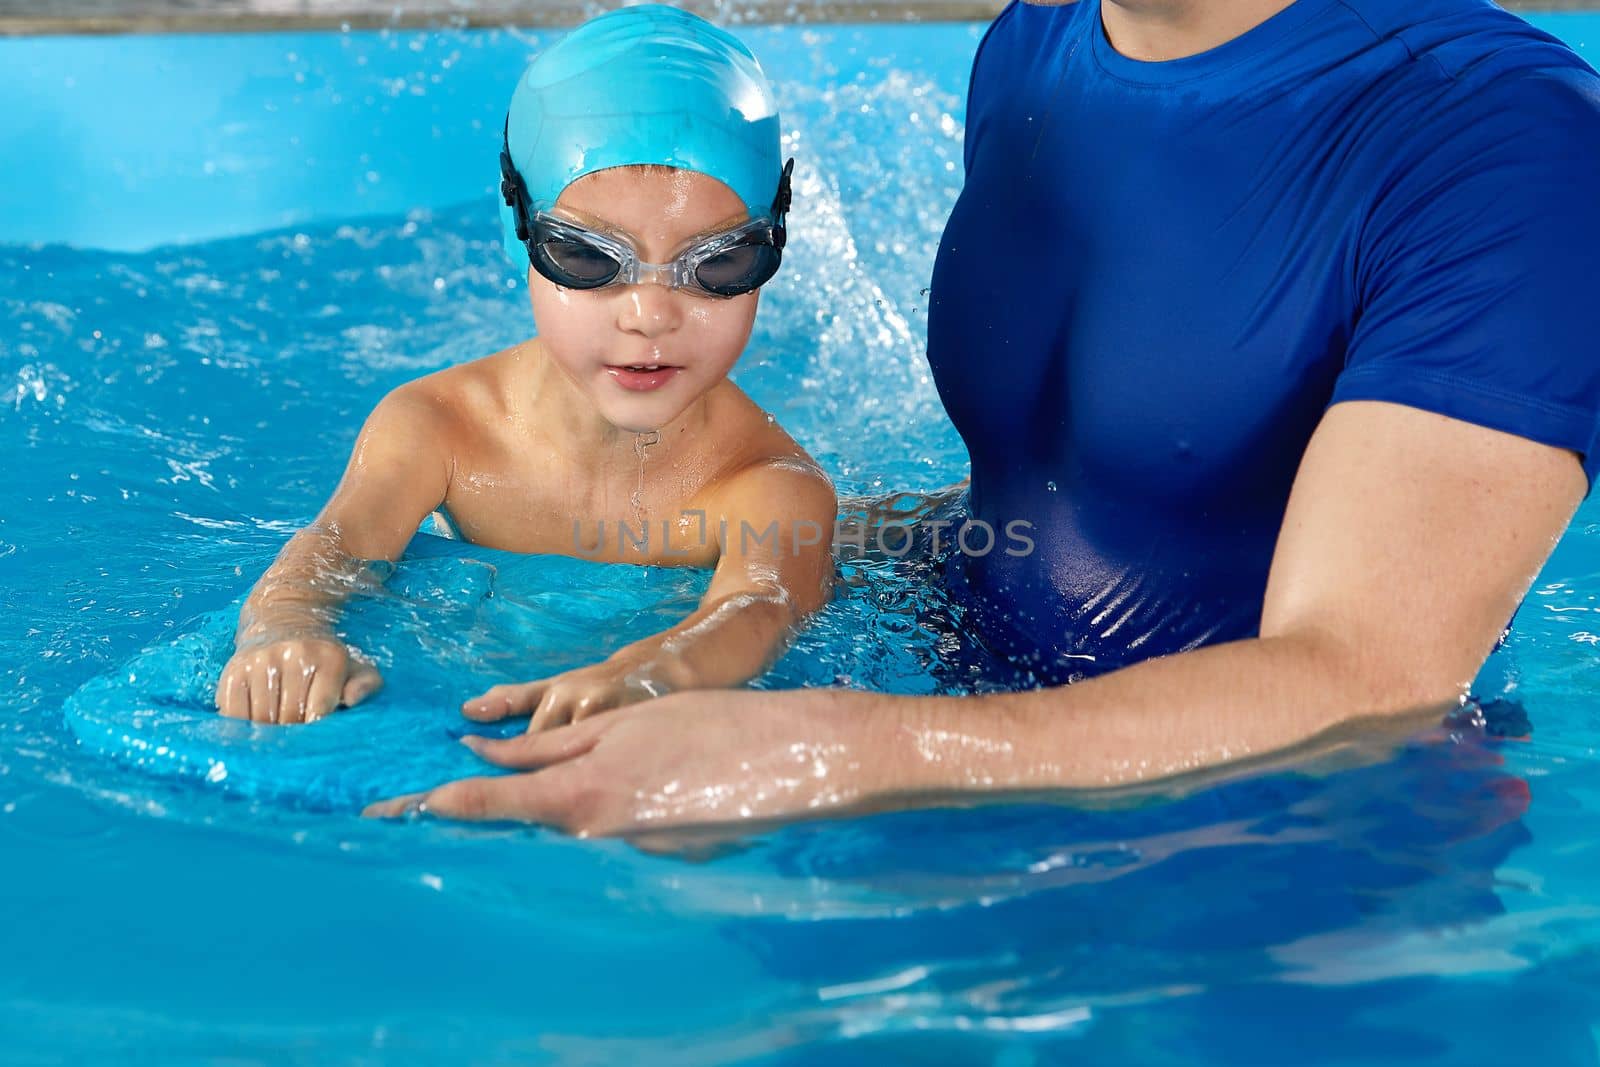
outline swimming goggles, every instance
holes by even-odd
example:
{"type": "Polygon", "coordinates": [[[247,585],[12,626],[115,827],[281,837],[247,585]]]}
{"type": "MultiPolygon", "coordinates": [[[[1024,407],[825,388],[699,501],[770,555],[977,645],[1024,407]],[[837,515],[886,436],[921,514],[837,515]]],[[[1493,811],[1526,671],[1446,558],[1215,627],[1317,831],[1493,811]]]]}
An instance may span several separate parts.
{"type": "Polygon", "coordinates": [[[517,238],[525,244],[531,263],[541,276],[563,288],[586,290],[651,282],[707,296],[729,298],[751,293],[772,278],[778,270],[786,240],[785,217],[790,206],[792,158],[783,169],[770,214],[703,238],[680,252],[669,264],[644,263],[631,245],[611,234],[598,232],[536,206],[529,202],[526,186],[511,159],[507,137],[501,152],[501,194],[514,213],[517,238]]]}

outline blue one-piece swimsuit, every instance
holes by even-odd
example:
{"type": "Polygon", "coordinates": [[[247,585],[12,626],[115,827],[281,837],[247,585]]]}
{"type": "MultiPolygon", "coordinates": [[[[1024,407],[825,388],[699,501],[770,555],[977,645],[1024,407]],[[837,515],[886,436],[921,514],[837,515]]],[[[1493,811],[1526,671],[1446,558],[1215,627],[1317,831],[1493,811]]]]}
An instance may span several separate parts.
{"type": "Polygon", "coordinates": [[[1045,682],[1257,632],[1269,565],[1297,465],[1326,407],[1344,401],[1394,401],[1579,452],[1593,481],[1600,406],[1600,78],[1564,45],[1484,0],[1302,0],[1215,51],[1161,64],[1131,60],[1109,46],[1096,0],[1053,7],[1013,3],[993,24],[975,60],[968,107],[965,186],[945,231],[934,271],[928,357],[946,408],[971,452],[973,515],[999,531],[1016,519],[1032,523],[1033,552],[957,557],[952,576],[989,646],[1027,662],[1045,682]]]}

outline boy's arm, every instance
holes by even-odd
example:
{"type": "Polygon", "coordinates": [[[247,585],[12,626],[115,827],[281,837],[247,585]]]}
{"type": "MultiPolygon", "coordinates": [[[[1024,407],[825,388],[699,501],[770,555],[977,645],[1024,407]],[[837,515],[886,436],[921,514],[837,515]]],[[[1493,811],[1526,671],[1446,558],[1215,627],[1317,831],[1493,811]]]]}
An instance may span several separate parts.
{"type": "Polygon", "coordinates": [[[396,559],[424,516],[442,500],[449,483],[450,458],[439,450],[441,417],[432,401],[403,387],[383,399],[364,425],[337,490],[314,522],[292,538],[254,588],[242,608],[236,636],[237,650],[220,679],[215,702],[222,714],[262,722],[299,722],[319,717],[342,703],[355,703],[382,684],[375,671],[353,660],[333,631],[343,602],[360,587],[366,573],[364,560],[396,559]]]}
{"type": "Polygon", "coordinates": [[[443,500],[450,476],[449,458],[438,453],[439,417],[431,401],[400,388],[381,401],[364,424],[339,485],[316,519],[291,539],[251,593],[243,608],[237,637],[241,641],[265,634],[331,634],[339,606],[357,586],[367,560],[395,560],[423,518],[443,500]]]}
{"type": "Polygon", "coordinates": [[[721,487],[707,520],[716,519],[722,545],[718,565],[698,610],[670,630],[628,648],[657,646],[667,675],[664,689],[719,688],[741,684],[761,673],[777,658],[796,626],[827,603],[834,574],[832,538],[838,503],[831,484],[820,470],[807,461],[785,457],[744,469],[721,487]]]}
{"type": "Polygon", "coordinates": [[[833,488],[822,471],[803,457],[769,459],[741,470],[717,487],[705,509],[706,535],[723,543],[714,576],[697,610],[670,629],[625,646],[600,663],[536,682],[497,686],[463,705],[463,713],[482,722],[529,713],[531,732],[556,726],[625,704],[682,690],[736,686],[758,675],[777,658],[796,626],[828,601],[833,576],[832,535],[838,508],[833,488]]]}

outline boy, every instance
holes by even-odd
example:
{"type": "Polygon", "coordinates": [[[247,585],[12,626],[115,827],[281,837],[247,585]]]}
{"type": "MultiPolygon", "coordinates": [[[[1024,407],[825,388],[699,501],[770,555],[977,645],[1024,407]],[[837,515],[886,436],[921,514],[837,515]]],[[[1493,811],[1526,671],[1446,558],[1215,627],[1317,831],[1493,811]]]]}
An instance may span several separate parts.
{"type": "Polygon", "coordinates": [[[623,648],[601,663],[539,681],[495,687],[462,707],[474,719],[528,714],[534,731],[673,690],[737,685],[762,672],[805,616],[825,604],[833,571],[828,540],[837,507],[832,487],[813,460],[726,377],[751,335],[759,289],[780,266],[790,167],[780,165],[778,118],[771,88],[754,57],[736,39],[683,11],[650,4],[616,11],[588,22],[541,55],[524,73],[508,113],[501,163],[507,250],[527,274],[538,336],[494,355],[426,376],[389,393],[367,420],[337,491],[314,523],[292,539],[249,596],[215,699],[221,714],[262,723],[305,723],[370,696],[382,680],[333,633],[338,608],[363,574],[363,560],[396,560],[421,521],[434,511],[473,543],[512,551],[581,555],[617,562],[716,568],[699,609],[674,628],[623,648]]]}

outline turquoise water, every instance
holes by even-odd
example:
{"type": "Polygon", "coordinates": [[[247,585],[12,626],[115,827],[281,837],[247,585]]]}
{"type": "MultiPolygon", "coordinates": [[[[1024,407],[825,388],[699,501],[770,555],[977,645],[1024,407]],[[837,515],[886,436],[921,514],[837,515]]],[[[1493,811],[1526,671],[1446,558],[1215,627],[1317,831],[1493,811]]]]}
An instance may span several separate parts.
{"type": "MultiPolygon", "coordinates": [[[[362,415],[397,382],[502,347],[528,329],[525,293],[506,268],[476,151],[531,43],[508,34],[440,33],[0,43],[0,134],[9,174],[0,210],[0,694],[0,1062],[473,1063],[985,1063],[1484,1063],[1536,1053],[1551,1065],[1600,1062],[1600,865],[1591,830],[1599,816],[1600,504],[1586,503],[1482,681],[1488,728],[1461,721],[1376,765],[1321,777],[1273,775],[1142,808],[1088,812],[1039,805],[912,813],[786,829],[711,855],[673,858],[537,831],[364,823],[352,813],[367,792],[467,769],[451,705],[483,681],[587,658],[687,608],[702,577],[511,557],[425,541],[352,621],[391,674],[373,706],[303,731],[256,730],[201,713],[238,598],[333,486],[362,415]],[[90,92],[104,107],[74,111],[72,93],[90,92]],[[184,750],[222,760],[183,766],[184,750]]],[[[935,488],[963,475],[965,454],[942,416],[921,358],[923,297],[937,233],[959,184],[961,97],[977,27],[768,30],[755,35],[792,117],[799,171],[794,253],[767,296],[739,382],[813,449],[848,494],[935,488]]],[[[926,560],[852,565],[842,599],[762,684],[851,684],[920,692],[939,686],[926,560]]],[[[1573,42],[1600,41],[1600,18],[1571,16],[1546,23],[1573,42]]]]}

